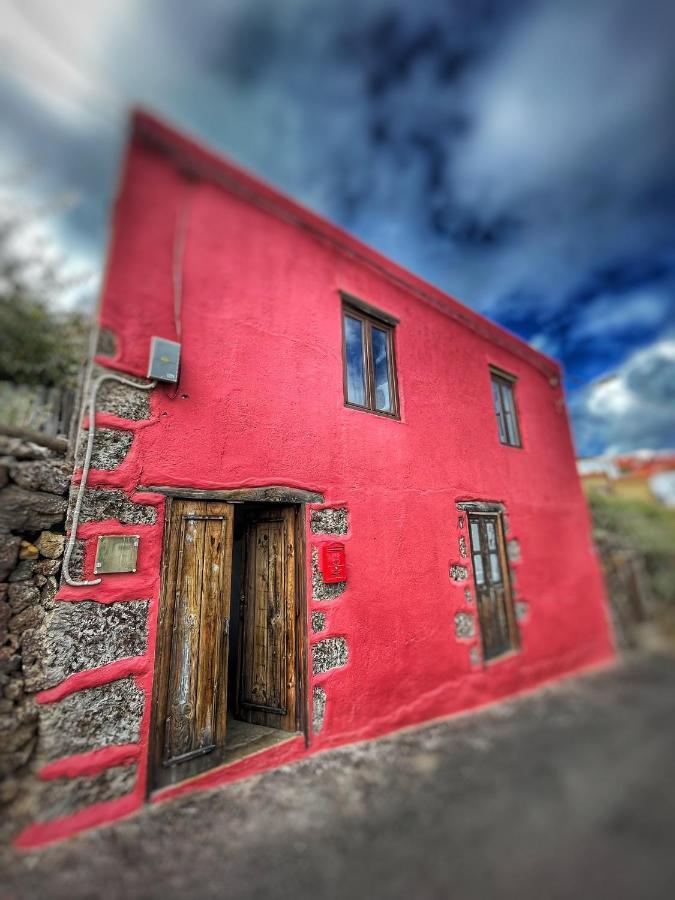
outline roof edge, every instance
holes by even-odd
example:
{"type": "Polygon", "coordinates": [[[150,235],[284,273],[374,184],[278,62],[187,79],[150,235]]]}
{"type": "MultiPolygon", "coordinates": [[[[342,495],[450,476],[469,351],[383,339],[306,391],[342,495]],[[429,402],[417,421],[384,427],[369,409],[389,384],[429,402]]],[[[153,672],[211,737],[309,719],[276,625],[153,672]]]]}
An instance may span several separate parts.
{"type": "Polygon", "coordinates": [[[524,340],[393,261],[348,232],[293,200],[285,194],[185,133],[168,124],[146,109],[138,107],[131,111],[131,141],[141,141],[163,151],[188,175],[212,182],[223,188],[263,207],[269,212],[328,241],[338,249],[375,268],[402,288],[456,321],[517,355],[549,377],[561,378],[561,368],[558,361],[534,348],[524,340]]]}

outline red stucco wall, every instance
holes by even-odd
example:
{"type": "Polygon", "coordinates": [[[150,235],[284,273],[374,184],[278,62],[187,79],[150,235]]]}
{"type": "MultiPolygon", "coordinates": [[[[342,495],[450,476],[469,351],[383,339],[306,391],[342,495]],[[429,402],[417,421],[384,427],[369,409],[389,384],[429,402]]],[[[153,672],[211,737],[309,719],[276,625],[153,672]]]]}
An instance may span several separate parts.
{"type": "MultiPolygon", "coordinates": [[[[215,180],[187,179],[167,155],[139,139],[131,145],[116,210],[100,321],[117,335],[118,355],[108,366],[144,376],[151,334],[177,339],[173,316],[172,255],[177,215],[186,210],[182,310],[182,372],[179,386],[160,386],[152,394],[152,420],[136,425],[132,452],[117,471],[91,473],[90,486],[121,486],[130,493],[151,485],[221,488],[277,484],[322,492],[328,505],[347,505],[351,524],[346,543],[349,578],[346,592],[334,601],[312,603],[308,571],[308,606],[326,613],[326,632],[309,636],[309,642],[344,635],[350,652],[347,665],[309,681],[325,686],[328,698],[324,727],[306,749],[302,740],[207,774],[186,786],[192,788],[227,780],[334,745],[374,737],[400,727],[474,707],[609,658],[612,654],[599,567],[591,545],[587,512],[577,476],[565,407],[555,364],[310,215],[297,223],[298,208],[240,178],[228,167],[213,170],[215,180]],[[514,564],[516,597],[530,605],[520,627],[522,650],[488,665],[471,665],[469,651],[480,639],[456,640],[454,613],[468,610],[465,586],[449,580],[449,564],[460,563],[456,502],[473,499],[499,501],[506,506],[510,537],[520,542],[521,560],[514,564]],[[394,421],[343,406],[340,288],[399,318],[395,336],[402,421],[394,421]],[[516,375],[523,450],[500,445],[490,391],[489,362],[516,375]],[[234,177],[239,193],[255,188],[255,203],[228,190],[234,177]]],[[[149,651],[138,681],[151,689],[162,533],[161,514],[157,525],[144,527],[138,574],[106,577],[94,600],[152,596],[149,651]]],[[[142,769],[135,794],[56,826],[67,831],[121,814],[143,802],[150,697],[148,693],[142,743],[136,751],[142,769]]],[[[64,602],[93,596],[75,587],[61,592],[64,602]]],[[[214,160],[194,150],[205,172],[214,160]]],[[[93,523],[86,527],[93,539],[102,529],[93,523]]],[[[54,835],[37,832],[35,842],[54,835]]],[[[308,544],[320,542],[308,531],[308,544]]]]}

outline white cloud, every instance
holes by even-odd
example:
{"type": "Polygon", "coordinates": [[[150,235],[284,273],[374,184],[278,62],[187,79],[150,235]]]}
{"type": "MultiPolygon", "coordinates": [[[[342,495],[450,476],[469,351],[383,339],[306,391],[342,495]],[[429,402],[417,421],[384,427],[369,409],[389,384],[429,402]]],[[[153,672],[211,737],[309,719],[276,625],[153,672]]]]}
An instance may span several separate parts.
{"type": "Polygon", "coordinates": [[[603,293],[579,310],[579,317],[570,333],[570,337],[575,340],[594,338],[605,339],[609,337],[625,335],[635,330],[642,331],[657,328],[664,323],[673,304],[673,299],[668,295],[652,289],[643,288],[633,292],[620,294],[610,293],[603,293]]]}
{"type": "Polygon", "coordinates": [[[573,397],[570,403],[579,452],[585,456],[599,449],[618,453],[632,451],[646,446],[658,449],[675,446],[675,337],[668,337],[632,354],[613,375],[596,381],[573,397]]]}

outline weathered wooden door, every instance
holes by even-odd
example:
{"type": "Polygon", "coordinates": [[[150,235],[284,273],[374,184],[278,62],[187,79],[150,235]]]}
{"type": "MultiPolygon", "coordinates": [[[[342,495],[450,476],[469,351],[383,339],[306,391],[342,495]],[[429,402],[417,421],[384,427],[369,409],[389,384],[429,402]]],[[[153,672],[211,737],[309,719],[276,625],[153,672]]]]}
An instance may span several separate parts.
{"type": "Polygon", "coordinates": [[[472,513],[468,515],[474,576],[479,620],[482,638],[484,658],[490,660],[518,647],[518,636],[513,607],[504,540],[502,519],[498,513],[472,513]]]}
{"type": "Polygon", "coordinates": [[[296,690],[297,676],[295,561],[295,510],[292,506],[252,510],[247,515],[245,543],[245,560],[240,609],[241,614],[238,677],[238,718],[252,723],[293,731],[297,728],[296,690]]]}
{"type": "Polygon", "coordinates": [[[224,746],[227,708],[227,659],[230,603],[233,508],[231,504],[207,501],[173,500],[170,506],[162,571],[162,585],[157,636],[150,783],[152,788],[181,780],[217,763],[220,749],[224,746]]]}

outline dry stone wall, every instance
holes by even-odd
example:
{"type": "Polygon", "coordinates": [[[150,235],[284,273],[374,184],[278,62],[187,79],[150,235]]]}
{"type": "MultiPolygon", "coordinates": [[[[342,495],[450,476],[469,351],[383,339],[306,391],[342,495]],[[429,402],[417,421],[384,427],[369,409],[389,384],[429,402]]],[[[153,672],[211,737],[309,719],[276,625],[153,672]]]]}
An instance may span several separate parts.
{"type": "MultiPolygon", "coordinates": [[[[141,723],[146,707],[146,691],[137,673],[147,664],[149,595],[130,590],[112,598],[96,587],[74,588],[60,583],[64,547],[71,522],[77,486],[70,483],[73,469],[62,457],[36,446],[7,441],[0,445],[0,756],[0,801],[4,801],[0,839],[49,824],[99,803],[124,797],[136,788],[141,723]]],[[[149,392],[108,381],[100,388],[97,413],[108,414],[103,423],[97,423],[90,479],[84,495],[79,534],[71,560],[70,575],[76,579],[91,578],[91,552],[101,522],[102,534],[117,526],[147,528],[158,523],[155,505],[135,502],[124,465],[132,451],[136,428],[150,417],[149,392]]],[[[83,430],[74,456],[76,472],[81,466],[87,431],[83,430]]],[[[98,367],[94,377],[107,371],[98,367]]]]}
{"type": "Polygon", "coordinates": [[[31,796],[37,762],[39,710],[34,697],[44,686],[44,632],[46,619],[54,608],[64,544],[64,527],[71,468],[59,454],[31,443],[0,437],[0,840],[6,839],[32,817],[31,796]]]}

